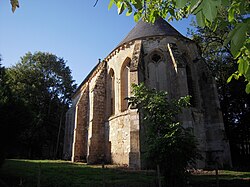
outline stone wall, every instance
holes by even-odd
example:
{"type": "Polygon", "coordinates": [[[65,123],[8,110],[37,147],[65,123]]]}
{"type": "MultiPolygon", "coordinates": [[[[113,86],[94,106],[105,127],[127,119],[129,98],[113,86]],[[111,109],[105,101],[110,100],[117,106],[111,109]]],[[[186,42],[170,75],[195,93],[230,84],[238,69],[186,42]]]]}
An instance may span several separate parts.
{"type": "Polygon", "coordinates": [[[66,116],[65,127],[64,140],[63,155],[63,159],[70,160],[72,156],[72,147],[74,134],[74,130],[75,112],[75,107],[72,107],[67,111],[66,116]]]}
{"type": "Polygon", "coordinates": [[[86,161],[87,151],[87,142],[88,122],[89,121],[88,116],[89,110],[88,112],[89,106],[88,108],[89,102],[88,103],[89,95],[89,89],[87,85],[86,86],[83,90],[82,89],[81,95],[78,102],[77,102],[75,110],[75,121],[74,138],[72,150],[72,161],[86,161]]]}
{"type": "MultiPolygon", "coordinates": [[[[180,40],[174,37],[155,37],[143,41],[143,50],[144,58],[142,62],[141,74],[143,74],[143,80],[149,87],[152,83],[152,81],[159,81],[160,84],[167,84],[164,86],[158,86],[169,92],[169,98],[177,98],[190,94],[192,97],[192,106],[188,109],[184,109],[178,118],[182,123],[184,127],[189,127],[193,129],[193,132],[199,143],[199,148],[204,159],[197,162],[197,168],[213,167],[214,162],[216,159],[219,163],[230,166],[230,151],[228,142],[225,137],[223,120],[221,115],[216,86],[207,66],[201,59],[197,46],[191,40],[180,40]],[[152,80],[149,76],[150,67],[146,66],[152,61],[152,53],[160,54],[161,58],[166,64],[166,80],[162,82],[159,80],[152,80]]],[[[163,66],[158,70],[162,71],[163,66]]],[[[157,76],[152,78],[157,79],[157,76]]]]}
{"type": "MultiPolygon", "coordinates": [[[[130,114],[130,143],[129,162],[129,167],[136,169],[140,169],[141,167],[141,157],[140,134],[140,125],[139,114],[137,110],[138,109],[133,109],[131,106],[129,110],[130,114]]],[[[130,70],[130,83],[133,84],[138,84],[139,82],[139,66],[142,59],[142,41],[138,39],[135,43],[133,51],[132,60],[130,70]]]]}
{"type": "Polygon", "coordinates": [[[141,58],[141,41],[137,41],[129,44],[115,52],[112,56],[107,62],[108,72],[112,69],[114,71],[115,81],[115,113],[111,116],[107,116],[106,128],[109,133],[107,137],[108,139],[106,148],[108,151],[110,146],[110,159],[111,163],[119,164],[133,168],[140,168],[140,159],[139,126],[139,120],[137,110],[128,108],[124,111],[121,106],[122,100],[122,92],[121,94],[122,87],[121,83],[122,79],[121,74],[121,68],[123,64],[128,58],[130,59],[128,81],[128,89],[129,91],[128,96],[131,97],[131,83],[138,83],[138,64],[141,58]]]}
{"type": "Polygon", "coordinates": [[[231,160],[229,144],[228,140],[226,140],[225,130],[224,127],[222,114],[220,110],[220,105],[216,86],[215,81],[212,76],[208,68],[203,61],[200,61],[198,65],[199,65],[199,85],[201,96],[201,106],[204,117],[204,131],[206,135],[206,155],[205,159],[207,168],[214,167],[216,162],[220,163],[220,167],[231,167],[231,160]]]}
{"type": "Polygon", "coordinates": [[[106,65],[107,64],[103,63],[93,79],[90,82],[89,98],[90,102],[89,101],[90,106],[89,107],[90,111],[89,120],[88,143],[88,148],[87,163],[91,164],[92,163],[99,163],[105,160],[105,140],[105,106],[106,102],[105,101],[106,95],[105,97],[106,91],[105,93],[106,85],[106,65]]]}
{"type": "Polygon", "coordinates": [[[131,96],[131,84],[136,83],[143,82],[150,87],[155,87],[162,90],[168,91],[170,99],[190,94],[192,97],[190,109],[184,109],[178,117],[185,127],[191,128],[199,143],[199,148],[204,159],[197,162],[197,167],[202,168],[211,166],[212,161],[216,160],[223,164],[230,164],[231,159],[230,156],[229,144],[225,139],[224,127],[219,104],[215,83],[205,63],[201,59],[197,46],[191,40],[175,37],[153,37],[141,40],[132,41],[121,46],[112,51],[105,60],[98,64],[78,91],[78,95],[75,99],[75,103],[72,108],[68,111],[66,126],[64,151],[65,155],[71,155],[70,149],[72,149],[72,161],[82,160],[86,159],[89,164],[101,162],[105,161],[138,169],[147,166],[141,162],[145,151],[145,128],[140,117],[141,116],[134,107],[126,108],[126,102],[123,102],[124,95],[131,96]],[[113,98],[109,95],[111,85],[114,86],[113,98]],[[128,88],[123,90],[124,82],[128,83],[128,88]],[[109,72],[112,72],[112,85],[110,82],[109,72]],[[126,68],[126,76],[122,76],[124,67],[126,68]],[[123,77],[129,78],[121,84],[124,79],[123,77]],[[74,139],[70,138],[74,132],[74,139]]]}
{"type": "MultiPolygon", "coordinates": [[[[111,68],[114,72],[115,86],[114,84],[115,91],[114,96],[115,94],[114,104],[115,110],[113,116],[107,116],[106,126],[109,131],[107,137],[108,147],[110,151],[110,159],[111,163],[127,166],[129,165],[130,138],[130,118],[128,109],[122,112],[121,103],[121,69],[123,64],[126,60],[128,58],[132,59],[133,50],[134,44],[131,43],[130,45],[127,45],[114,52],[108,60],[107,65],[107,71],[110,72],[111,68]]],[[[131,81],[128,81],[129,86],[131,81]]]]}
{"type": "Polygon", "coordinates": [[[123,114],[114,116],[109,119],[109,124],[110,128],[109,135],[109,140],[111,144],[111,163],[123,165],[129,165],[129,161],[130,143],[130,117],[127,110],[123,114]]]}

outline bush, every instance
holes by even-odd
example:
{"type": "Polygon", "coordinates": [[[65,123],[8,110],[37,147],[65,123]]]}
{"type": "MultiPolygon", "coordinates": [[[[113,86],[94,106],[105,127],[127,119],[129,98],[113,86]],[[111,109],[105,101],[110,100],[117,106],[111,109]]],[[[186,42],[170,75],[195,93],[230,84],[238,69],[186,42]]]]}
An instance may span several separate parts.
{"type": "Polygon", "coordinates": [[[188,165],[195,162],[200,156],[198,153],[197,144],[195,138],[191,133],[190,129],[186,129],[182,127],[181,123],[176,120],[176,116],[181,113],[182,109],[189,105],[189,96],[183,97],[177,100],[173,99],[169,100],[168,97],[167,92],[154,90],[155,89],[149,89],[143,84],[138,85],[133,85],[133,97],[129,98],[130,104],[137,106],[143,118],[143,125],[145,126],[146,160],[155,166],[159,165],[161,171],[165,178],[167,186],[183,186],[185,181],[185,170],[188,165]]]}

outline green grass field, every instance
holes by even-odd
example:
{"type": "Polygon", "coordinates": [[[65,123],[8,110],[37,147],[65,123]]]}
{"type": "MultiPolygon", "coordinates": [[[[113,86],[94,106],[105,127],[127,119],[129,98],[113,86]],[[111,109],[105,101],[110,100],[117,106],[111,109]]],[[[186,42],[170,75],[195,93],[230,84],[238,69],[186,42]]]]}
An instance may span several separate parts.
{"type": "Polygon", "coordinates": [[[155,182],[154,181],[156,177],[154,172],[132,171],[130,170],[128,171],[115,168],[104,168],[103,170],[101,166],[88,165],[81,163],[73,163],[65,161],[51,160],[6,160],[4,164],[0,170],[0,179],[9,186],[15,186],[21,183],[24,186],[37,186],[38,182],[42,186],[103,186],[104,183],[107,186],[154,186],[155,182]]]}
{"type": "MultiPolygon", "coordinates": [[[[6,160],[0,171],[0,186],[18,186],[33,187],[37,186],[44,187],[50,186],[52,187],[71,186],[104,187],[102,186],[111,187],[152,187],[157,186],[157,179],[154,171],[135,171],[108,165],[102,170],[102,166],[88,165],[81,163],[74,163],[58,160],[6,160]]],[[[250,187],[250,172],[240,172],[220,170],[219,173],[219,182],[220,186],[231,187],[235,186],[238,187],[250,187]]],[[[186,186],[202,186],[200,187],[216,186],[215,173],[214,171],[203,171],[192,174],[189,178],[190,184],[186,186]]]]}
{"type": "MultiPolygon", "coordinates": [[[[218,176],[219,182],[219,186],[222,187],[250,187],[250,172],[228,171],[230,170],[219,170],[218,176]]],[[[193,173],[190,178],[191,183],[198,187],[199,186],[214,186],[216,187],[216,178],[215,171],[203,171],[201,172],[193,173]]]]}

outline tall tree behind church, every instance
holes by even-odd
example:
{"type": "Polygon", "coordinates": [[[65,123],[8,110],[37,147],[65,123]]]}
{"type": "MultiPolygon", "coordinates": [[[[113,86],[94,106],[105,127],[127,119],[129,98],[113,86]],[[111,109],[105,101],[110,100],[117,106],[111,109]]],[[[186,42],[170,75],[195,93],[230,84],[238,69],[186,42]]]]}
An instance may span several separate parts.
{"type": "MultiPolygon", "coordinates": [[[[5,104],[7,99],[6,95],[6,91],[5,76],[5,68],[1,63],[2,59],[0,54],[0,112],[0,118],[1,120],[2,109],[4,108],[4,104],[5,104]]],[[[2,121],[0,121],[0,168],[4,160],[5,156],[5,147],[3,142],[4,142],[3,136],[3,132],[4,130],[2,121]]]]}
{"type": "MultiPolygon", "coordinates": [[[[216,81],[218,90],[221,108],[225,125],[226,133],[229,139],[231,150],[233,165],[235,167],[245,169],[250,167],[249,163],[250,163],[250,117],[250,95],[245,93],[245,87],[246,83],[241,77],[238,82],[233,78],[230,83],[227,83],[227,79],[238,69],[237,59],[234,59],[230,51],[230,44],[224,45],[223,46],[223,42],[233,27],[229,22],[226,22],[226,18],[227,14],[225,11],[221,11],[221,14],[217,17],[221,20],[221,23],[227,23],[226,27],[219,27],[215,32],[208,28],[201,28],[194,24],[196,27],[196,31],[190,31],[189,35],[190,34],[194,40],[198,43],[201,48],[203,57],[204,57],[214,76],[216,81]]],[[[238,78],[236,74],[234,78],[238,78]]],[[[241,17],[238,17],[240,22],[241,17]]]]}
{"type": "Polygon", "coordinates": [[[63,124],[65,113],[71,102],[70,97],[76,86],[72,80],[71,71],[63,59],[49,53],[37,52],[36,54],[28,53],[23,57],[19,63],[12,67],[7,69],[7,84],[9,85],[11,92],[11,100],[23,106],[23,109],[21,115],[12,116],[17,120],[12,120],[12,126],[20,130],[18,134],[15,138],[17,140],[14,145],[10,145],[8,151],[9,156],[14,156],[34,158],[54,158],[58,156],[62,148],[63,140],[62,136],[63,124]]]}

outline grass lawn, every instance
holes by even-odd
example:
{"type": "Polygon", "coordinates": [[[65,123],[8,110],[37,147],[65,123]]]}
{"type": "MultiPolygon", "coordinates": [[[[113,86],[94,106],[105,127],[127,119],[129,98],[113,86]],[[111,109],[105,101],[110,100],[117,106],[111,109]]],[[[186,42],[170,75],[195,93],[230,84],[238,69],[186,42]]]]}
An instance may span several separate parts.
{"type": "MultiPolygon", "coordinates": [[[[110,187],[156,187],[156,174],[152,171],[136,171],[125,169],[120,169],[114,166],[108,166],[104,169],[100,166],[87,165],[82,163],[74,163],[58,160],[16,160],[12,159],[10,160],[6,160],[0,171],[0,186],[18,186],[33,187],[37,186],[44,187],[50,186],[54,187],[75,186],[99,187],[103,186],[110,187]]],[[[240,172],[220,170],[219,173],[219,181],[220,187],[250,187],[250,172],[240,172]]],[[[193,187],[203,187],[216,186],[215,171],[199,171],[192,174],[189,178],[190,184],[186,186],[193,187]]]]}
{"type": "Polygon", "coordinates": [[[118,169],[112,168],[107,168],[103,169],[99,166],[88,165],[81,163],[73,163],[65,161],[57,160],[15,160],[13,159],[9,160],[5,160],[5,162],[0,170],[0,178],[2,182],[1,187],[3,184],[3,182],[9,186],[17,186],[21,184],[23,186],[28,186],[32,187],[37,186],[40,182],[40,186],[58,186],[87,186],[92,187],[97,186],[105,186],[103,185],[105,182],[106,186],[123,186],[127,187],[131,186],[155,186],[155,181],[156,177],[154,172],[149,172],[125,170],[118,169]]]}
{"type": "MultiPolygon", "coordinates": [[[[219,182],[219,186],[228,187],[250,187],[250,172],[228,171],[230,170],[219,170],[218,176],[219,182]]],[[[216,186],[216,178],[215,171],[200,171],[196,172],[195,172],[190,176],[190,180],[193,185],[198,187],[199,186],[216,186]]]]}

